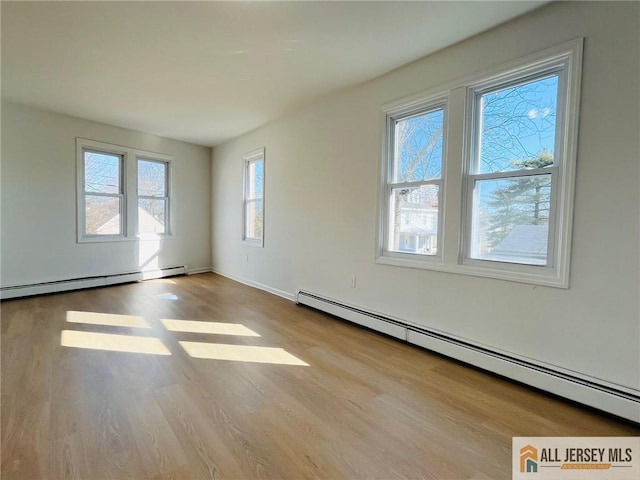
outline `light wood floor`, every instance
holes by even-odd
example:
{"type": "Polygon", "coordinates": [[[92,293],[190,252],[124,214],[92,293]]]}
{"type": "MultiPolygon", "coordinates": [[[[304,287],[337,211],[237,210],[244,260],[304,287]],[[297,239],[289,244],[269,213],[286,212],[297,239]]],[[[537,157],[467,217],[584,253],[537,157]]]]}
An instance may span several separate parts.
{"type": "Polygon", "coordinates": [[[198,275],[2,302],[2,479],[202,478],[273,479],[330,478],[511,479],[511,436],[564,436],[639,435],[640,428],[515,384],[213,274],[198,275]],[[107,351],[115,347],[148,353],[107,351]],[[114,315],[88,315],[82,311],[114,315]],[[164,323],[160,320],[191,320],[164,323]],[[218,323],[239,324],[233,328],[218,323]],[[206,329],[209,333],[186,331],[206,329]]]}

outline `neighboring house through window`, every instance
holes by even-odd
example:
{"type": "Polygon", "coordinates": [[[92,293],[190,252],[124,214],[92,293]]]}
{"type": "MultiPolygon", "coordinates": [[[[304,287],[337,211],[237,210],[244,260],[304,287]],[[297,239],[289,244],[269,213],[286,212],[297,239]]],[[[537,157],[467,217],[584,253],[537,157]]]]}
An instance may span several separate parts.
{"type": "Polygon", "coordinates": [[[418,255],[439,258],[438,243],[440,211],[440,200],[443,172],[443,154],[446,98],[436,98],[400,106],[388,112],[386,133],[388,138],[386,162],[385,215],[384,250],[386,255],[400,258],[418,255]]]}

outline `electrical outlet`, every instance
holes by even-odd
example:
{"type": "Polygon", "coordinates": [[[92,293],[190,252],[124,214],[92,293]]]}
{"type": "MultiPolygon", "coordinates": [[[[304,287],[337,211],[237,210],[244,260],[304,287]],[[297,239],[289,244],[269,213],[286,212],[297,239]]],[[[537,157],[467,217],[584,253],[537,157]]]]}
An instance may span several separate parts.
{"type": "Polygon", "coordinates": [[[351,276],[350,279],[350,284],[351,288],[356,288],[357,282],[357,277],[355,276],[351,276]]]}
{"type": "Polygon", "coordinates": [[[249,255],[247,252],[245,255],[245,262],[249,262],[249,255]]]}

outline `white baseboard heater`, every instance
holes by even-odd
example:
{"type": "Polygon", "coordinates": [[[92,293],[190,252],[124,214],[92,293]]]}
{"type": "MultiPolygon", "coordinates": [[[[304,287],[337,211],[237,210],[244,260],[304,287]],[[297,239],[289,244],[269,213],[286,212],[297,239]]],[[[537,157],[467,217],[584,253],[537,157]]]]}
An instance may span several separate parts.
{"type": "Polygon", "coordinates": [[[186,266],[173,266],[153,270],[129,272],[125,273],[86,277],[69,279],[38,283],[7,286],[0,288],[0,300],[58,292],[80,289],[98,287],[138,281],[187,274],[186,266]]]}
{"type": "Polygon", "coordinates": [[[620,386],[608,384],[556,369],[484,347],[438,332],[407,323],[402,320],[367,311],[329,298],[301,290],[296,294],[296,303],[311,307],[407,342],[444,355],[525,384],[635,422],[640,423],[640,392],[620,386]]]}

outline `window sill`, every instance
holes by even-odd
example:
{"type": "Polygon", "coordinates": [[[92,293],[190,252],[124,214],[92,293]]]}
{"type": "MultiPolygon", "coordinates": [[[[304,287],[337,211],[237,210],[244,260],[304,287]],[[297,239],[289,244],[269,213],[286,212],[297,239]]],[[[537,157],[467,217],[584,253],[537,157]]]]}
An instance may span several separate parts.
{"type": "Polygon", "coordinates": [[[264,244],[263,240],[261,239],[249,240],[251,239],[244,239],[246,240],[242,240],[242,244],[247,246],[259,248],[263,248],[264,244]]]}
{"type": "Polygon", "coordinates": [[[496,264],[496,267],[464,264],[447,264],[430,260],[435,259],[419,259],[399,258],[381,255],[376,260],[377,264],[420,269],[456,274],[474,276],[521,283],[567,289],[569,287],[568,276],[564,277],[555,270],[547,267],[536,267],[521,265],[515,265],[511,268],[503,263],[496,264]]]}
{"type": "Polygon", "coordinates": [[[121,236],[112,236],[108,235],[100,236],[86,236],[77,238],[77,243],[108,243],[131,242],[149,241],[170,239],[174,236],[169,233],[165,234],[143,234],[129,237],[121,236]]]}
{"type": "Polygon", "coordinates": [[[135,238],[120,236],[115,236],[107,235],[99,236],[83,236],[77,238],[77,243],[104,243],[127,242],[134,241],[137,239],[135,238]]]}

